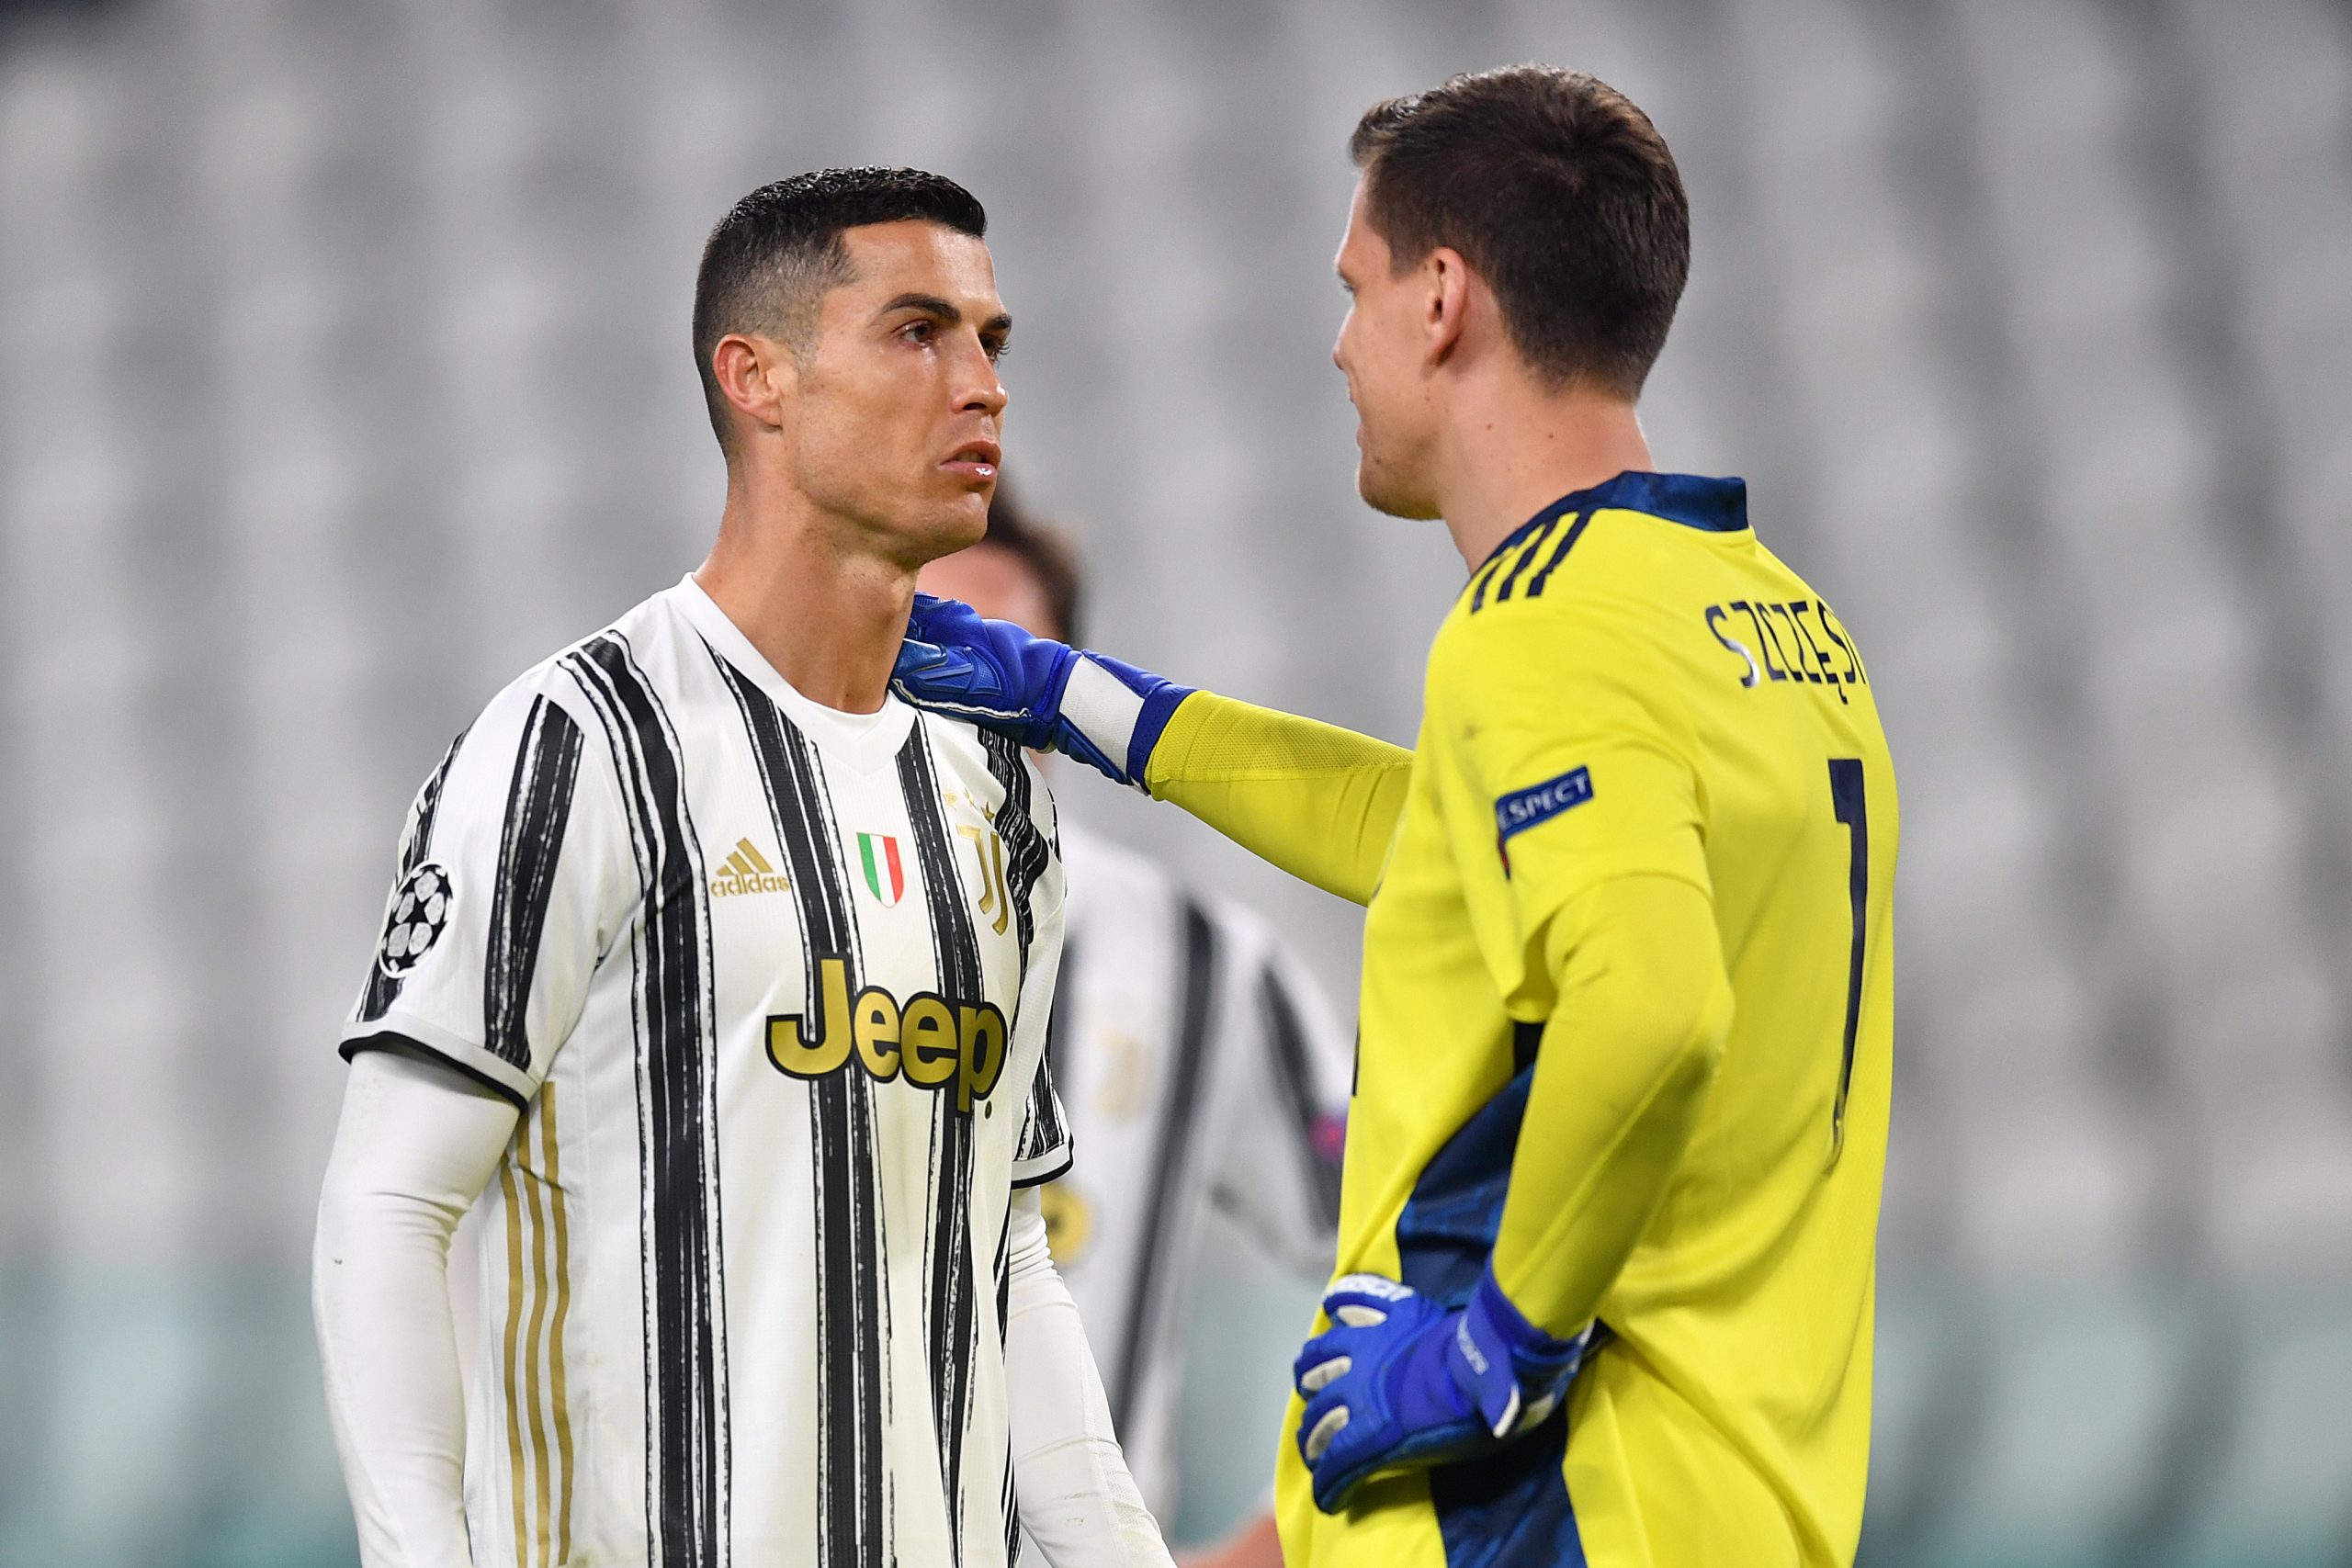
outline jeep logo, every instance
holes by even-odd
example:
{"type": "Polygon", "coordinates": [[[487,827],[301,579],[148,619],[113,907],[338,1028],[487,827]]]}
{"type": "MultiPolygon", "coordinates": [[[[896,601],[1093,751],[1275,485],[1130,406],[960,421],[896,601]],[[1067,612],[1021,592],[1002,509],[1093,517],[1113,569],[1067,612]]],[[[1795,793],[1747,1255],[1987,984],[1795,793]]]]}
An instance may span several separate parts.
{"type": "Polygon", "coordinates": [[[938,1091],[954,1083],[958,1111],[967,1113],[995,1087],[1005,1064],[1009,1032],[1003,1011],[989,1002],[967,1003],[923,991],[900,1003],[890,992],[871,985],[849,996],[847,962],[835,956],[820,959],[820,1013],[814,1021],[800,1013],[769,1016],[766,1050],[775,1068],[794,1077],[820,1078],[842,1069],[853,1058],[876,1082],[901,1077],[918,1088],[938,1091]]]}

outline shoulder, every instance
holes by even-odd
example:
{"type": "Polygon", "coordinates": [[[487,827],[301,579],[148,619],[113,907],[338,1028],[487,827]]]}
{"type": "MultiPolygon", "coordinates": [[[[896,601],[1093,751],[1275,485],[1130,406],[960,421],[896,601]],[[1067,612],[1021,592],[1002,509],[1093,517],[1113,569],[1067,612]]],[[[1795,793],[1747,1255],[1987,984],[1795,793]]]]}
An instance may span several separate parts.
{"type": "Polygon", "coordinates": [[[1553,529],[1527,531],[1507,541],[1475,571],[1458,598],[1446,626],[1488,629],[1539,625],[1557,626],[1647,601],[1686,567],[1690,551],[1707,547],[1691,530],[1653,516],[1620,508],[1606,508],[1560,520],[1553,529]]]}
{"type": "Polygon", "coordinates": [[[601,723],[629,708],[635,696],[653,696],[678,688],[684,661],[710,658],[706,642],[678,603],[682,589],[674,586],[650,596],[610,623],[560,649],[523,678],[545,680],[552,696],[560,695],[574,703],[581,716],[601,723]]]}
{"type": "MultiPolygon", "coordinates": [[[[507,682],[486,704],[453,744],[441,770],[447,774],[454,762],[468,776],[501,763],[509,770],[529,766],[534,756],[574,769],[592,759],[599,773],[610,772],[613,754],[610,724],[629,707],[628,691],[652,691],[654,679],[647,671],[647,650],[661,649],[663,660],[673,655],[664,637],[674,637],[674,619],[658,593],[614,622],[559,649],[507,682]]],[[[481,783],[506,783],[484,773],[481,783]]]]}
{"type": "Polygon", "coordinates": [[[1712,554],[1725,539],[1749,539],[1745,481],[1686,474],[1625,472],[1593,489],[1564,498],[1512,534],[1473,572],[1456,607],[1461,616],[1501,619],[1539,618],[1539,604],[1646,596],[1687,570],[1693,559],[1712,554]]]}
{"type": "Polygon", "coordinates": [[[1625,570],[1620,562],[1597,560],[1598,570],[1566,580],[1556,573],[1532,592],[1523,579],[1510,597],[1499,597],[1499,586],[1509,586],[1508,571],[1496,575],[1498,592],[1479,600],[1476,577],[1442,625],[1431,645],[1429,666],[1430,698],[1439,702],[1532,680],[1551,683],[1636,658],[1658,640],[1655,595],[1644,575],[1625,570]]]}

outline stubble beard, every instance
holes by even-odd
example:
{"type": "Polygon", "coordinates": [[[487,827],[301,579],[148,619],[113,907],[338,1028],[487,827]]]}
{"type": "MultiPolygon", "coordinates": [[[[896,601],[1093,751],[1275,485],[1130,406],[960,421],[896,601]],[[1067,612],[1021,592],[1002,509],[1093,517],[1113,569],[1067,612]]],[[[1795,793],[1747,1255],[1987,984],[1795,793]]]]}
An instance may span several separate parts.
{"type": "Polygon", "coordinates": [[[1415,483],[1407,465],[1396,461],[1393,454],[1385,453],[1367,427],[1363,427],[1356,483],[1361,500],[1378,513],[1403,519],[1427,521],[1440,515],[1432,502],[1424,494],[1424,488],[1415,483]]]}

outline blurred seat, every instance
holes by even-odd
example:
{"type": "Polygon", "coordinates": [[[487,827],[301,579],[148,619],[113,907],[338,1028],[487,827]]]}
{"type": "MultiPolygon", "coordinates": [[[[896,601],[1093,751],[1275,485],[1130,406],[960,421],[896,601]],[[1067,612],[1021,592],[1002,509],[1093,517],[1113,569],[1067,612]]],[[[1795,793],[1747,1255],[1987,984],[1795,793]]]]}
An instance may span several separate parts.
{"type": "Polygon", "coordinates": [[[1947,1395],[1971,1397],[1975,1442],[1941,1480],[1940,1507],[1904,1560],[1945,1568],[2087,1568],[2113,1561],[2113,1550],[2149,1506],[2160,1476],[2174,1409],[2184,1389],[2196,1320],[2137,1292],[2048,1280],[2007,1284],[1982,1297],[1975,1388],[1947,1395]]]}
{"type": "Polygon", "coordinates": [[[2244,1303],[2225,1350],[2243,1369],[2231,1396],[2218,1406],[2191,1413],[2202,1439],[2175,1543],[2154,1560],[2163,1568],[2291,1568],[2341,1561],[2347,1528],[2346,1476],[2352,1476],[2352,1425],[2344,1416],[2352,1405],[2352,1326],[2339,1292],[2258,1296],[2244,1303]]]}

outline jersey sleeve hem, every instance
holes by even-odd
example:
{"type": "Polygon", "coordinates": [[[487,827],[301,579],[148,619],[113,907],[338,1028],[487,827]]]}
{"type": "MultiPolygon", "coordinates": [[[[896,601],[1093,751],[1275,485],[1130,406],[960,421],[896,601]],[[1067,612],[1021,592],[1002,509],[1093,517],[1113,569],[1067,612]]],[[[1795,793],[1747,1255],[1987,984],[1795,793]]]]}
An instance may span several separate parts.
{"type": "Polygon", "coordinates": [[[355,1023],[347,1027],[337,1049],[346,1062],[366,1050],[406,1048],[422,1053],[502,1095],[520,1111],[527,1111],[538,1082],[481,1046],[398,1010],[382,1019],[355,1023]]]}
{"type": "Polygon", "coordinates": [[[1528,901],[1529,914],[1547,919],[1566,904],[1605,884],[1632,877],[1656,876],[1687,884],[1712,900],[1715,893],[1704,871],[1666,863],[1658,857],[1639,853],[1600,857],[1593,864],[1577,868],[1575,874],[1544,878],[1541,893],[1528,901]]]}
{"type": "Polygon", "coordinates": [[[1066,1143],[1058,1148],[1044,1155],[1013,1161],[1011,1187],[1017,1190],[1036,1186],[1057,1179],[1069,1172],[1074,1165],[1074,1150],[1071,1144],[1066,1143]]]}

